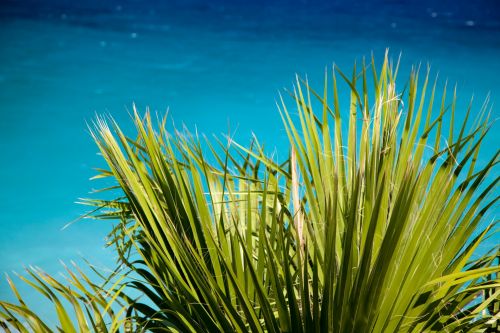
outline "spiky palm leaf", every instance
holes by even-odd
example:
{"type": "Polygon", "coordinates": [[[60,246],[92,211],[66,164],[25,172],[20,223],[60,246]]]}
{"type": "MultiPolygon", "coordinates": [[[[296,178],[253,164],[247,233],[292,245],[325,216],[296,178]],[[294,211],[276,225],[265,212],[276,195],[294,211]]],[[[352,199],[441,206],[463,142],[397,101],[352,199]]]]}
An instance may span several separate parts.
{"type": "Polygon", "coordinates": [[[112,120],[111,128],[103,117],[97,120],[92,134],[110,169],[99,176],[116,179],[124,198],[109,202],[90,200],[86,203],[111,208],[95,217],[120,219],[110,238],[124,264],[134,273],[127,285],[143,296],[129,303],[128,319],[148,331],[199,332],[442,332],[484,332],[498,326],[500,285],[497,246],[486,253],[477,251],[496,230],[497,223],[486,214],[499,198],[494,192],[499,177],[487,177],[498,161],[498,152],[486,163],[478,163],[479,149],[489,128],[484,108],[474,125],[468,127],[470,108],[462,125],[457,129],[454,124],[455,96],[447,102],[445,87],[440,104],[434,103],[436,83],[429,89],[429,72],[420,83],[418,71],[412,71],[406,92],[401,92],[396,85],[397,70],[386,57],[379,71],[373,63],[354,71],[350,79],[335,67],[330,79],[326,74],[324,90],[321,94],[312,90],[306,81],[299,80],[291,93],[298,115],[296,120],[282,98],[280,110],[291,147],[290,159],[278,162],[267,155],[256,140],[248,149],[231,141],[201,144],[199,138],[188,133],[167,133],[164,118],[156,128],[148,112],[144,118],[134,114],[138,138],[127,138],[112,120]],[[346,136],[336,77],[341,76],[350,94],[348,127],[346,136]]]}
{"type": "MultiPolygon", "coordinates": [[[[19,275],[19,278],[44,297],[47,302],[51,303],[57,318],[56,331],[66,333],[75,332],[99,332],[103,333],[123,331],[132,333],[134,326],[127,318],[126,314],[127,308],[117,300],[118,297],[128,299],[121,292],[126,286],[120,283],[123,277],[115,279],[115,273],[107,277],[97,275],[106,283],[98,284],[90,279],[88,275],[73,263],[73,268],[64,267],[68,276],[62,279],[57,279],[38,268],[31,267],[26,270],[28,277],[19,275]]],[[[54,323],[42,318],[31,309],[29,300],[23,299],[12,279],[6,278],[19,304],[15,304],[0,300],[0,327],[6,332],[35,332],[46,333],[54,331],[54,323]]]]}

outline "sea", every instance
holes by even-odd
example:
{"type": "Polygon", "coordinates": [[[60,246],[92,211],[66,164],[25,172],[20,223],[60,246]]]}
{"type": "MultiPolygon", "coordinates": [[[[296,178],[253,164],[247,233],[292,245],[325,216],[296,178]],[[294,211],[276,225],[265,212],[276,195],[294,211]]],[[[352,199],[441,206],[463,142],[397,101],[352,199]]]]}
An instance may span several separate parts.
{"type": "MultiPolygon", "coordinates": [[[[491,120],[500,116],[500,4],[498,0],[410,1],[396,0],[352,1],[192,0],[138,1],[2,0],[0,4],[0,272],[12,276],[30,266],[40,267],[54,275],[63,270],[60,261],[67,263],[75,261],[84,267],[86,259],[101,270],[112,268],[116,258],[103,244],[112,223],[85,219],[62,228],[87,212],[89,208],[76,203],[80,198],[97,197],[91,192],[106,184],[89,180],[103,164],[88,129],[97,115],[110,115],[132,136],[131,114],[134,103],[139,113],[149,109],[160,114],[168,113],[176,127],[185,127],[208,137],[230,134],[242,144],[248,143],[254,134],[269,148],[286,155],[286,137],[276,105],[279,92],[292,87],[296,74],[307,78],[320,89],[325,69],[335,64],[350,74],[353,63],[372,56],[381,61],[387,48],[395,60],[401,55],[400,74],[408,73],[413,65],[431,66],[433,73],[458,88],[457,119],[463,119],[468,100],[474,95],[473,114],[477,114],[485,98],[489,95],[493,106],[491,120]]],[[[480,155],[486,159],[499,149],[499,125],[495,123],[480,155]]],[[[0,299],[14,300],[2,273],[0,280],[0,299]]],[[[18,285],[26,299],[36,298],[30,288],[18,285]]],[[[34,302],[39,311],[50,316],[51,310],[34,302]]],[[[498,209],[494,209],[487,219],[494,220],[498,209]]]]}

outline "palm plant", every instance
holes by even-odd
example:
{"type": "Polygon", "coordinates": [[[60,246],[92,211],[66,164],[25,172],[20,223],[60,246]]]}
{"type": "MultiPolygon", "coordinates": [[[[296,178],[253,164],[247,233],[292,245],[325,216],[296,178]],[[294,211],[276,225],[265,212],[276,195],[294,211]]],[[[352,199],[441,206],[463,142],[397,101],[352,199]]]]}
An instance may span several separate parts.
{"type": "MultiPolygon", "coordinates": [[[[397,67],[386,57],[378,69],[374,62],[354,69],[350,78],[335,67],[331,76],[325,74],[324,90],[316,93],[305,80],[298,79],[290,94],[296,108],[293,112],[281,96],[279,109],[290,144],[290,157],[281,162],[268,155],[256,139],[246,148],[228,138],[211,143],[185,131],[168,133],[165,117],[155,122],[148,112],[144,117],[134,114],[137,138],[127,137],[112,119],[97,118],[91,132],[109,168],[100,172],[98,177],[112,177],[117,185],[107,189],[118,198],[111,200],[86,200],[82,202],[96,207],[93,218],[118,220],[108,240],[118,254],[119,268],[113,275],[113,284],[106,288],[92,283],[93,291],[76,297],[89,309],[96,302],[105,306],[85,315],[75,306],[76,316],[61,315],[59,329],[107,331],[204,332],[491,332],[499,329],[500,268],[496,260],[500,252],[495,243],[497,221],[488,214],[499,198],[495,191],[499,176],[488,177],[498,162],[498,152],[486,163],[478,158],[481,144],[490,127],[486,103],[471,127],[469,107],[462,125],[455,125],[456,96],[448,102],[446,86],[439,102],[435,102],[437,80],[430,84],[429,70],[422,80],[418,70],[413,70],[403,92],[396,88],[397,67]],[[350,97],[346,128],[337,85],[337,76],[345,83],[350,97]],[[110,313],[106,326],[85,325],[97,317],[104,323],[102,313],[110,313]],[[99,300],[84,297],[99,294],[99,300]]],[[[19,296],[19,306],[0,301],[0,316],[20,331],[31,324],[36,316],[19,296]]],[[[54,289],[65,296],[74,296],[74,290],[31,274],[35,281],[24,279],[54,302],[59,313],[62,306],[52,295],[54,289]]],[[[79,278],[72,282],[79,290],[79,278]]]]}

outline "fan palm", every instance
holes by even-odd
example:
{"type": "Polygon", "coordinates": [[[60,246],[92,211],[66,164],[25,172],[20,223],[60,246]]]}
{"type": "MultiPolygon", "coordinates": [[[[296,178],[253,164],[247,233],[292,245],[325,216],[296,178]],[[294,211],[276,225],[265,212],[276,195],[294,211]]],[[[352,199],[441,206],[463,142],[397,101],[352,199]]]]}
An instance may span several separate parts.
{"type": "MultiPolygon", "coordinates": [[[[316,92],[301,78],[289,93],[294,109],[280,96],[279,108],[290,145],[289,159],[280,162],[267,154],[256,139],[246,148],[228,138],[211,143],[187,132],[166,132],[165,117],[155,122],[148,112],[144,117],[134,114],[137,137],[127,137],[112,119],[97,118],[91,132],[109,168],[101,171],[97,177],[112,177],[117,185],[107,189],[118,197],[113,200],[83,200],[97,208],[92,217],[118,220],[108,240],[119,256],[119,268],[113,276],[115,283],[106,288],[87,281],[94,287],[89,293],[72,274],[72,284],[84,294],[80,294],[41,273],[32,272],[27,282],[54,302],[60,319],[59,330],[137,330],[158,332],[491,332],[499,329],[500,285],[499,248],[495,244],[497,221],[488,213],[499,199],[495,192],[499,177],[490,174],[498,162],[498,152],[487,161],[479,159],[479,150],[490,127],[486,103],[471,126],[469,106],[462,125],[455,125],[456,97],[447,98],[446,86],[436,102],[437,79],[431,83],[429,71],[421,78],[418,70],[413,70],[403,92],[396,84],[397,68],[387,57],[379,68],[373,62],[354,69],[350,78],[335,67],[331,75],[325,74],[324,91],[316,92]],[[77,315],[70,316],[55,296],[56,291],[69,299],[77,315]],[[338,85],[345,84],[350,101],[344,110],[338,85]],[[86,324],[105,321],[103,313],[109,313],[107,325],[86,324]],[[83,314],[82,308],[95,310],[83,314]]],[[[12,328],[45,331],[50,328],[18,296],[20,305],[0,302],[0,314],[12,328]]]]}

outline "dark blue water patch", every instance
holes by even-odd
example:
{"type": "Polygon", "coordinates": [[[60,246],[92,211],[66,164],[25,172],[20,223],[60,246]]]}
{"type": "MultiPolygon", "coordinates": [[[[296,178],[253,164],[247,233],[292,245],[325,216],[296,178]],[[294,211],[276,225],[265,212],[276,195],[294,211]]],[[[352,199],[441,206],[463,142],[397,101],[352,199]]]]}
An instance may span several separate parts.
{"type": "Polygon", "coordinates": [[[338,30],[344,28],[363,30],[373,25],[385,22],[397,24],[397,21],[413,22],[411,27],[431,31],[433,26],[463,27],[492,30],[500,30],[500,3],[494,0],[466,1],[371,1],[320,1],[316,0],[268,1],[199,1],[93,1],[77,2],[57,0],[47,1],[38,1],[34,0],[18,1],[6,0],[0,6],[0,16],[1,20],[20,18],[44,20],[62,20],[68,23],[101,29],[105,27],[112,30],[127,30],[133,22],[143,27],[149,25],[154,27],[166,23],[172,24],[189,22],[196,25],[216,26],[225,29],[256,29],[271,30],[279,26],[281,30],[291,29],[314,30],[333,27],[338,30]],[[352,18],[349,24],[335,25],[344,14],[352,18]]]}

